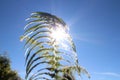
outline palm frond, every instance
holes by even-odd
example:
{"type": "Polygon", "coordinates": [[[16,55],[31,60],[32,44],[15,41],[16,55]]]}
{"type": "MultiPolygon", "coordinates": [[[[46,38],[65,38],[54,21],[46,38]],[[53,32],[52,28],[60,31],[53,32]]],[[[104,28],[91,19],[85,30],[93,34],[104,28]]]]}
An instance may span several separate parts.
{"type": "Polygon", "coordinates": [[[26,49],[26,57],[25,61],[26,67],[26,80],[37,80],[41,79],[50,80],[52,79],[57,80],[75,80],[75,78],[73,76],[73,71],[75,71],[79,74],[82,72],[86,74],[89,78],[89,75],[87,71],[78,65],[78,60],[76,52],[76,48],[71,36],[70,36],[68,27],[64,21],[62,19],[55,16],[51,14],[42,12],[36,12],[31,14],[31,18],[30,16],[27,20],[29,21],[28,23],[25,27],[25,32],[21,37],[21,41],[25,40],[25,44],[24,48],[26,49]],[[65,34],[64,40],[63,40],[60,42],[51,35],[54,32],[52,31],[57,31],[57,29],[62,29],[64,32],[64,36],[65,34]],[[45,75],[49,76],[49,78],[44,76],[45,75]],[[66,47],[67,45],[67,49],[66,47]],[[68,64],[65,64],[66,63],[68,64]],[[32,73],[34,74],[31,74],[32,73]],[[69,79],[70,78],[72,79],[69,79]]]}

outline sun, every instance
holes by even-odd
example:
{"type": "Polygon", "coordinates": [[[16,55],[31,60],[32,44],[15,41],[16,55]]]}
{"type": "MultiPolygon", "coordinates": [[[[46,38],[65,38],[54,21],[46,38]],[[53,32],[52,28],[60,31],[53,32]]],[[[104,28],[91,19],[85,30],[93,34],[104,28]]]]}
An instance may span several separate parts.
{"type": "Polygon", "coordinates": [[[63,41],[67,38],[67,34],[63,28],[55,28],[57,29],[53,29],[51,35],[51,37],[57,41],[58,42],[62,42],[63,41]]]}

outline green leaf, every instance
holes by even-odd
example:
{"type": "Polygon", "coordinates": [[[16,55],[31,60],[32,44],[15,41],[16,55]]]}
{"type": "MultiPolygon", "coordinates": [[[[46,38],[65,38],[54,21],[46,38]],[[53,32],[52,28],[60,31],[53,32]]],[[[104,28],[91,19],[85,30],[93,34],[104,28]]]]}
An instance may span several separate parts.
{"type": "MultiPolygon", "coordinates": [[[[31,40],[33,40],[35,36],[36,36],[40,34],[50,33],[50,31],[41,31],[39,32],[38,32],[31,36],[27,41],[25,45],[31,42],[31,40]]],[[[49,36],[44,36],[44,37],[48,37],[49,36]]],[[[41,34],[41,38],[43,38],[42,36],[41,34]]],[[[40,37],[40,36],[39,35],[39,37],[40,37]]]]}
{"type": "Polygon", "coordinates": [[[43,52],[45,53],[51,50],[53,50],[53,48],[47,48],[45,49],[41,49],[36,52],[35,53],[31,55],[30,59],[29,59],[27,64],[30,63],[37,54],[43,52]]]}
{"type": "Polygon", "coordinates": [[[27,72],[26,76],[26,80],[32,70],[37,66],[44,63],[49,63],[45,61],[41,61],[43,62],[39,62],[34,65],[30,68],[29,69],[27,68],[26,74],[27,72]]]}
{"type": "Polygon", "coordinates": [[[27,43],[26,41],[25,46],[29,43],[29,45],[32,45],[39,42],[37,41],[40,39],[53,39],[49,36],[47,35],[45,36],[39,36],[35,38],[31,38],[27,39],[27,43]]]}
{"type": "Polygon", "coordinates": [[[55,73],[45,72],[41,73],[40,73],[36,75],[31,79],[33,79],[39,76],[43,75],[47,75],[51,77],[52,79],[55,75],[55,73]]]}
{"type": "Polygon", "coordinates": [[[47,70],[52,71],[56,69],[49,67],[51,68],[43,68],[39,70],[36,70],[38,71],[34,73],[30,78],[30,80],[33,80],[33,77],[43,70],[47,70]]]}

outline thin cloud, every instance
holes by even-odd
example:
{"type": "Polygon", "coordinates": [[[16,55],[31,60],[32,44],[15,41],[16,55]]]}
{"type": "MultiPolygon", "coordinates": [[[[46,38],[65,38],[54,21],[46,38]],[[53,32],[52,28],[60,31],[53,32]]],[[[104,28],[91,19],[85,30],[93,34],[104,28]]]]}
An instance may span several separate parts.
{"type": "Polygon", "coordinates": [[[98,44],[103,44],[103,41],[98,39],[92,38],[89,37],[85,35],[81,35],[74,33],[73,34],[73,39],[80,41],[81,41],[89,43],[98,44]]]}
{"type": "Polygon", "coordinates": [[[95,74],[108,76],[119,77],[120,77],[120,74],[112,72],[103,72],[99,73],[95,72],[95,74]]]}

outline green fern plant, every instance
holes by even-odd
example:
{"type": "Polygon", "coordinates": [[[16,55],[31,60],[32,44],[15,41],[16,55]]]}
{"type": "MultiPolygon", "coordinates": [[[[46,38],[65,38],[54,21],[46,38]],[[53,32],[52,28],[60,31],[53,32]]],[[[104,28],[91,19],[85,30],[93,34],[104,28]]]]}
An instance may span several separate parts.
{"type": "Polygon", "coordinates": [[[21,41],[25,40],[25,45],[24,47],[26,51],[25,53],[26,57],[25,63],[26,65],[26,80],[76,80],[76,78],[74,76],[73,72],[76,74],[74,75],[79,74],[80,76],[81,72],[86,73],[88,77],[90,77],[88,73],[85,69],[78,65],[78,60],[74,43],[69,33],[69,29],[65,22],[61,19],[55,16],[48,13],[40,12],[34,12],[36,13],[32,13],[30,18],[26,19],[30,21],[28,23],[25,27],[25,31],[23,35],[21,37],[21,41]]]}

